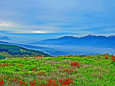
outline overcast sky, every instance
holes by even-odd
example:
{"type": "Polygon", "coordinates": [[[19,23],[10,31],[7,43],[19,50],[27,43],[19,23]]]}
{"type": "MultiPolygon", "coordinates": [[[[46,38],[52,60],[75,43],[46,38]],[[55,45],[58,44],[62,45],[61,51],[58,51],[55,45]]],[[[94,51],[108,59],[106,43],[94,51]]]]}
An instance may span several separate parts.
{"type": "Polygon", "coordinates": [[[12,38],[16,38],[21,39],[28,38],[28,40],[40,40],[44,39],[55,38],[60,37],[66,35],[79,36],[83,36],[89,34],[104,35],[106,36],[111,35],[115,35],[115,0],[0,0],[0,34],[1,36],[6,35],[11,37],[12,38]]]}

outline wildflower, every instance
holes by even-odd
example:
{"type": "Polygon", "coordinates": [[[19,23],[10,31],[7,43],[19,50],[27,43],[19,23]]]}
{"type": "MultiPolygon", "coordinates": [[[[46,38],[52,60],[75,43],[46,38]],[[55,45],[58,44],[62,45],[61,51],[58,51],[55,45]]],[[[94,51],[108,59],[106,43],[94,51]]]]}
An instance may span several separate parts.
{"type": "Polygon", "coordinates": [[[37,68],[33,68],[33,71],[37,70],[35,69],[37,68]]]}
{"type": "Polygon", "coordinates": [[[115,56],[110,56],[114,58],[115,56]]]}
{"type": "Polygon", "coordinates": [[[14,78],[15,81],[18,81],[20,79],[14,78]]]}
{"type": "Polygon", "coordinates": [[[78,62],[75,62],[70,64],[75,67],[77,64],[77,67],[80,67],[78,62]]]}
{"type": "Polygon", "coordinates": [[[79,67],[79,64],[77,64],[77,67],[79,67]]]}
{"type": "Polygon", "coordinates": [[[36,84],[36,80],[34,81],[31,83],[30,82],[31,86],[32,86],[36,84]]]}
{"type": "Polygon", "coordinates": [[[106,56],[104,57],[107,59],[110,57],[106,56]]]}
{"type": "Polygon", "coordinates": [[[60,83],[62,80],[63,79],[59,79],[60,83]]]}
{"type": "Polygon", "coordinates": [[[67,69],[63,69],[65,70],[63,72],[67,71],[67,69]]]}
{"type": "Polygon", "coordinates": [[[3,81],[0,81],[0,85],[3,84],[3,81]]]}
{"type": "Polygon", "coordinates": [[[31,86],[35,85],[35,83],[31,83],[30,82],[31,86]]]}
{"type": "Polygon", "coordinates": [[[48,80],[50,84],[51,83],[54,82],[52,80],[48,80]]]}
{"type": "Polygon", "coordinates": [[[37,74],[40,75],[40,73],[37,74]]]}
{"type": "Polygon", "coordinates": [[[23,83],[23,81],[20,81],[21,86],[23,83]]]}
{"type": "Polygon", "coordinates": [[[64,79],[64,80],[63,84],[62,81],[60,84],[64,85],[68,85],[72,82],[74,81],[72,81],[68,78],[69,79],[64,79]]]}
{"type": "Polygon", "coordinates": [[[71,63],[72,66],[75,66],[75,63],[71,63]]]}
{"type": "Polygon", "coordinates": [[[110,59],[114,61],[115,61],[115,58],[110,59]]]}

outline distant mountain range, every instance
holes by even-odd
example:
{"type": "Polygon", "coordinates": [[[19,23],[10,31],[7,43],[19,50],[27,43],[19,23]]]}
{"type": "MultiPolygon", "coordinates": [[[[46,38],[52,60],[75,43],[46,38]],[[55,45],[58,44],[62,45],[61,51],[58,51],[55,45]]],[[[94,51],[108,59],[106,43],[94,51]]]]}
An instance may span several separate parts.
{"type": "Polygon", "coordinates": [[[104,53],[114,54],[115,56],[115,36],[107,36],[109,37],[103,36],[87,35],[88,36],[81,37],[65,36],[55,39],[49,39],[40,41],[36,41],[31,43],[25,44],[13,43],[2,41],[0,41],[0,44],[6,44],[13,45],[17,45],[25,48],[38,50],[46,53],[52,56],[58,56],[63,55],[61,56],[68,55],[83,55],[81,54],[88,55],[89,55],[106,54],[104,53]]]}
{"type": "Polygon", "coordinates": [[[36,41],[29,44],[35,44],[50,45],[80,45],[91,46],[100,47],[115,48],[115,36],[108,36],[110,37],[102,36],[89,35],[82,37],[65,36],[55,39],[49,39],[40,41],[36,41]]]}
{"type": "MultiPolygon", "coordinates": [[[[49,39],[40,41],[36,41],[29,44],[36,46],[39,46],[51,48],[58,51],[65,53],[63,54],[59,54],[57,53],[56,55],[75,55],[75,54],[79,55],[77,54],[82,55],[80,54],[91,55],[102,54],[106,53],[113,54],[115,55],[115,36],[107,36],[109,37],[103,36],[87,35],[83,37],[64,36],[56,39],[49,39]]],[[[54,55],[56,54],[52,54],[54,55]]]]}
{"type": "Polygon", "coordinates": [[[11,40],[9,37],[5,36],[1,37],[0,36],[0,40],[11,40]]]}

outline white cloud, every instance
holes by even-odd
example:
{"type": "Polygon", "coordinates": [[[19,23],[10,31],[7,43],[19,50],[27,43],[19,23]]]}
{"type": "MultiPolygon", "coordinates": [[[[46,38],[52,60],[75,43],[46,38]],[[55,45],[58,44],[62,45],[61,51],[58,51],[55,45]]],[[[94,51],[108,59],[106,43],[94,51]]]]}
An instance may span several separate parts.
{"type": "Polygon", "coordinates": [[[14,27],[16,25],[14,23],[8,22],[0,22],[0,27],[14,27]]]}
{"type": "Polygon", "coordinates": [[[32,31],[32,33],[52,33],[54,31],[32,31]]]}
{"type": "Polygon", "coordinates": [[[50,31],[40,30],[18,30],[16,31],[11,31],[14,33],[52,33],[54,31],[50,31]]]}
{"type": "Polygon", "coordinates": [[[50,30],[59,29],[59,28],[55,26],[45,25],[32,25],[26,26],[27,25],[21,27],[24,28],[30,29],[41,30],[50,30]]]}

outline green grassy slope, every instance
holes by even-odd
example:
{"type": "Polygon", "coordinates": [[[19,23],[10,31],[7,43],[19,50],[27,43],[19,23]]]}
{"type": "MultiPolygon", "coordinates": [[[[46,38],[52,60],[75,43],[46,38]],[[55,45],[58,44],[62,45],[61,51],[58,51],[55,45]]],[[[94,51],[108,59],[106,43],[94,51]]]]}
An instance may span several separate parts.
{"type": "Polygon", "coordinates": [[[2,86],[52,86],[50,85],[55,86],[115,86],[115,61],[110,59],[112,59],[115,58],[115,56],[107,55],[86,56],[77,56],[78,55],[74,56],[50,57],[42,58],[44,57],[37,57],[19,58],[12,58],[0,60],[0,77],[1,83],[3,80],[3,82],[2,86]],[[69,84],[67,85],[61,85],[63,84],[69,84]],[[76,64],[73,63],[76,62],[76,64]]]}
{"type": "Polygon", "coordinates": [[[2,59],[4,55],[4,57],[18,57],[31,56],[51,56],[47,54],[42,52],[43,51],[32,50],[24,48],[19,46],[11,45],[0,44],[0,59],[2,59]]]}

